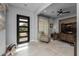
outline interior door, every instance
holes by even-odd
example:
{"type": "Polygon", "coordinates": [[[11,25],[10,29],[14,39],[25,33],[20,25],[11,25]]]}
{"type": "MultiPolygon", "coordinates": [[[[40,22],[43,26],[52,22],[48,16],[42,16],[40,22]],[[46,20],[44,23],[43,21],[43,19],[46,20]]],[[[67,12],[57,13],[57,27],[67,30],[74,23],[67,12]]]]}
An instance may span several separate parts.
{"type": "Polygon", "coordinates": [[[30,27],[29,22],[30,24],[30,20],[29,17],[21,15],[17,15],[17,43],[19,44],[29,42],[30,34],[29,33],[30,27]]]}

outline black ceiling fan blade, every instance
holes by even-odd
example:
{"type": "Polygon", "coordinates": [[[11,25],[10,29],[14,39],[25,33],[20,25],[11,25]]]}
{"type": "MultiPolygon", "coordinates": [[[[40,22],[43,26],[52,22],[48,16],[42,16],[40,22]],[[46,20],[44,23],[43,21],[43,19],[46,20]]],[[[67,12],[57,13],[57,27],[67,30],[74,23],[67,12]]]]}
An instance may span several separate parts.
{"type": "Polygon", "coordinates": [[[59,14],[61,13],[57,14],[57,16],[61,15],[59,14]]]}
{"type": "Polygon", "coordinates": [[[57,15],[58,17],[61,13],[62,15],[66,13],[70,13],[70,11],[65,11],[62,9],[60,9],[56,12],[59,13],[57,15]]]}
{"type": "Polygon", "coordinates": [[[62,12],[65,13],[70,13],[70,11],[65,11],[67,12],[62,12]]]}
{"type": "Polygon", "coordinates": [[[63,12],[63,9],[61,9],[56,12],[61,13],[63,12]]]}

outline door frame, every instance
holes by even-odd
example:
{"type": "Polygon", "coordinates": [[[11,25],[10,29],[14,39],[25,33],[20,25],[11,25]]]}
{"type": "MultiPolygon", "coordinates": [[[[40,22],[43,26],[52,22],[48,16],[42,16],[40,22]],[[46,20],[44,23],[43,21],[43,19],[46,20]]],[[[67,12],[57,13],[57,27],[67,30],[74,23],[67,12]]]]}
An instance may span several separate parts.
{"type": "Polygon", "coordinates": [[[17,23],[16,21],[17,25],[17,44],[20,44],[25,43],[30,41],[30,17],[28,16],[21,15],[17,14],[17,23]],[[23,42],[19,42],[19,24],[20,20],[19,22],[19,17],[28,18],[28,40],[23,42]]]}

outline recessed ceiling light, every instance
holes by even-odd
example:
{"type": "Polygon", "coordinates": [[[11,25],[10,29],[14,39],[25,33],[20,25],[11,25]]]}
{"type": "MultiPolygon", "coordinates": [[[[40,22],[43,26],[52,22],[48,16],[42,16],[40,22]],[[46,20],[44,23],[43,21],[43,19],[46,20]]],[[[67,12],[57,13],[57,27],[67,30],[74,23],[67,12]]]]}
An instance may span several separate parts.
{"type": "Polygon", "coordinates": [[[52,13],[55,13],[53,10],[52,13]]]}
{"type": "Polygon", "coordinates": [[[45,9],[44,12],[47,12],[45,9]]]}

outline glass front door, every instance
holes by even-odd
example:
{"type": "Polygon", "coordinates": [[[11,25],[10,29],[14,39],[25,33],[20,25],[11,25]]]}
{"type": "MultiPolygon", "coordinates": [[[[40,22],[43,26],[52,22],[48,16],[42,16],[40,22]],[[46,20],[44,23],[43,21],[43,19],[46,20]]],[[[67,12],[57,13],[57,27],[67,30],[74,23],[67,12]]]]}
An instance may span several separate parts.
{"type": "Polygon", "coordinates": [[[29,31],[29,26],[30,28],[29,23],[30,23],[29,19],[30,21],[29,17],[21,15],[17,15],[17,43],[19,44],[29,42],[29,34],[30,36],[29,31]]]}

